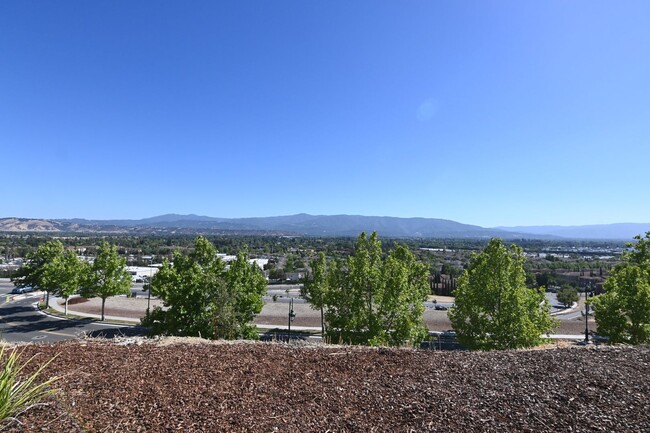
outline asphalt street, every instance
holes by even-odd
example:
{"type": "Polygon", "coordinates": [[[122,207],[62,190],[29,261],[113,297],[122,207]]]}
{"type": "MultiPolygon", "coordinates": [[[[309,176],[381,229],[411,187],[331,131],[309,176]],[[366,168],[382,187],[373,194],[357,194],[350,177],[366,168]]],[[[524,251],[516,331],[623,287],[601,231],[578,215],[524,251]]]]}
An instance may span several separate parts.
{"type": "Polygon", "coordinates": [[[132,294],[133,294],[137,297],[147,297],[148,293],[147,290],[144,290],[143,287],[144,284],[140,283],[133,283],[131,289],[132,294]]]}
{"type": "Polygon", "coordinates": [[[95,337],[104,336],[108,338],[121,335],[127,336],[138,335],[142,334],[142,328],[129,326],[106,324],[100,322],[95,319],[88,319],[70,320],[47,315],[37,310],[36,305],[40,298],[40,294],[32,293],[25,295],[27,297],[9,295],[14,284],[3,278],[0,282],[0,340],[12,343],[37,342],[52,342],[79,338],[84,336],[95,337]]]}

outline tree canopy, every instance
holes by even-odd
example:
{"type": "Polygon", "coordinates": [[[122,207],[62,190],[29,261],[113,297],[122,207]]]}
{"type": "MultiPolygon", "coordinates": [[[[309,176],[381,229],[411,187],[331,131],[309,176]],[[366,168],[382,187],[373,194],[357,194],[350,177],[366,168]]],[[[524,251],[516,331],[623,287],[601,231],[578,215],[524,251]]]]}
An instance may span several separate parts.
{"type": "Polygon", "coordinates": [[[624,254],[622,263],[614,268],[604,285],[606,293],[596,296],[592,301],[599,334],[608,337],[610,343],[619,343],[642,344],[650,342],[650,232],[646,232],[645,237],[636,236],[636,243],[627,245],[633,249],[624,254]]]}
{"type": "Polygon", "coordinates": [[[550,332],[555,322],[550,315],[550,306],[544,295],[543,288],[531,289],[526,286],[526,273],[524,267],[524,257],[522,249],[514,245],[508,249],[500,239],[492,239],[483,251],[473,256],[468,267],[460,278],[455,294],[455,304],[448,313],[459,342],[469,348],[482,350],[532,347],[540,343],[543,335],[550,332]]]}
{"type": "Polygon", "coordinates": [[[52,240],[39,245],[34,252],[27,255],[26,262],[17,272],[12,281],[16,287],[31,287],[35,290],[41,290],[49,293],[55,290],[58,286],[59,281],[53,278],[56,273],[56,269],[64,255],[64,245],[58,240],[52,240]]]}
{"type": "Polygon", "coordinates": [[[322,251],[316,260],[310,262],[311,271],[307,274],[301,289],[301,296],[315,309],[319,309],[321,314],[321,330],[323,336],[325,332],[324,323],[324,311],[326,296],[329,288],[328,281],[328,269],[325,255],[322,251]]]}
{"type": "Polygon", "coordinates": [[[347,260],[336,262],[326,270],[326,278],[321,276],[317,285],[319,291],[312,291],[312,299],[317,299],[322,292],[329,341],[337,343],[384,345],[400,345],[406,342],[417,343],[427,334],[422,319],[424,309],[423,302],[429,291],[427,266],[419,262],[406,246],[397,245],[391,250],[386,258],[382,258],[382,247],[375,232],[368,238],[365,233],[361,233],[357,240],[354,253],[347,260]],[[323,294],[322,287],[327,287],[323,294]]]}
{"type": "Polygon", "coordinates": [[[266,290],[266,280],[257,266],[249,263],[246,252],[240,252],[229,267],[217,256],[217,251],[213,244],[204,237],[196,237],[194,248],[187,256],[175,251],[173,258],[173,264],[166,259],[151,283],[151,293],[162,300],[166,309],[156,307],[142,322],[150,326],[155,334],[199,336],[206,338],[256,338],[255,329],[249,322],[261,311],[263,304],[263,296],[266,290]]]}
{"type": "Polygon", "coordinates": [[[97,250],[97,254],[92,265],[88,270],[83,282],[80,292],[84,297],[100,297],[102,301],[101,312],[101,320],[104,320],[105,302],[108,297],[124,294],[129,294],[132,282],[130,273],[126,269],[126,260],[118,255],[117,247],[106,242],[102,242],[97,250]]]}
{"type": "Polygon", "coordinates": [[[557,300],[561,303],[566,307],[568,307],[579,300],[579,297],[577,289],[569,287],[560,290],[557,294],[557,300]]]}
{"type": "Polygon", "coordinates": [[[74,251],[67,251],[62,255],[56,256],[47,267],[44,277],[47,280],[53,294],[57,296],[62,296],[65,300],[65,313],[67,316],[68,298],[79,291],[87,279],[90,272],[90,267],[88,263],[80,260],[74,251]]]}

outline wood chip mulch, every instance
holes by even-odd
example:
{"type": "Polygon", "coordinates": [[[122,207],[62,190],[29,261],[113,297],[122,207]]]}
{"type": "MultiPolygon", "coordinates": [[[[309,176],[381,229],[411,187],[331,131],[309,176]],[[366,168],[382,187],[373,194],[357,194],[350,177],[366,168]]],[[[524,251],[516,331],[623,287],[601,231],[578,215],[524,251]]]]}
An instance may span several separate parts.
{"type": "Polygon", "coordinates": [[[240,432],[373,431],[400,432],[418,431],[463,432],[543,431],[650,432],[650,347],[596,347],[474,353],[288,345],[276,343],[203,344],[185,343],[160,344],[135,340],[130,344],[90,340],[46,345],[31,345],[21,348],[23,358],[36,354],[40,363],[59,353],[44,375],[63,375],[58,383],[59,393],[45,406],[39,406],[19,416],[20,423],[9,426],[10,432],[240,432]]]}

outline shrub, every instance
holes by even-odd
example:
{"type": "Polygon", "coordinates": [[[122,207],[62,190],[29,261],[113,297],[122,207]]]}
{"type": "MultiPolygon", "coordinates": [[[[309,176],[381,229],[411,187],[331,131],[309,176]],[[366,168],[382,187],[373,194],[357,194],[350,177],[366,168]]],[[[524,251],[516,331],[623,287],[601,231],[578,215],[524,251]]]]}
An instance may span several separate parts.
{"type": "MultiPolygon", "coordinates": [[[[54,376],[43,382],[37,383],[37,380],[43,371],[56,357],[53,358],[38,368],[39,369],[25,379],[21,379],[21,374],[26,366],[33,360],[34,356],[22,364],[19,361],[19,354],[14,348],[4,362],[4,365],[0,374],[0,423],[15,420],[17,416],[38,404],[42,399],[55,393],[57,390],[50,387],[60,377],[54,376]]],[[[5,359],[5,348],[0,349],[0,359],[5,359]]]]}
{"type": "Polygon", "coordinates": [[[557,295],[557,300],[561,303],[566,307],[570,307],[573,303],[578,301],[579,297],[577,289],[573,288],[562,288],[557,295]]]}

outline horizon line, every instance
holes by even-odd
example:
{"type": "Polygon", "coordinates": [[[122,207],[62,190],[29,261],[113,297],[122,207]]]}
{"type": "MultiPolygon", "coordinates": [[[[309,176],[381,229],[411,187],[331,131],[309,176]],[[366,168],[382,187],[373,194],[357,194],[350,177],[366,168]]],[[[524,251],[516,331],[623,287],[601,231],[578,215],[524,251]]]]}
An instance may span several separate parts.
{"type": "Polygon", "coordinates": [[[242,219],[253,219],[276,218],[296,216],[303,215],[317,217],[332,217],[341,216],[371,218],[417,219],[448,221],[466,225],[471,225],[483,228],[492,229],[512,229],[542,227],[546,228],[557,227],[570,228],[596,226],[627,225],[650,225],[650,222],[639,222],[625,221],[602,223],[558,224],[558,223],[518,225],[482,225],[474,223],[467,223],[447,218],[433,217],[412,216],[370,215],[338,213],[330,214],[312,214],[305,212],[291,213],[282,215],[260,216],[228,217],[201,215],[193,213],[183,214],[171,212],[152,216],[139,218],[99,218],[77,217],[32,217],[10,216],[0,216],[0,220],[8,219],[31,220],[51,220],[55,221],[72,220],[99,221],[139,221],[167,216],[190,217],[233,220],[242,219]]]}

